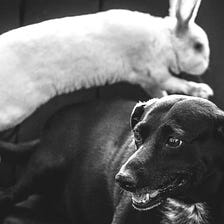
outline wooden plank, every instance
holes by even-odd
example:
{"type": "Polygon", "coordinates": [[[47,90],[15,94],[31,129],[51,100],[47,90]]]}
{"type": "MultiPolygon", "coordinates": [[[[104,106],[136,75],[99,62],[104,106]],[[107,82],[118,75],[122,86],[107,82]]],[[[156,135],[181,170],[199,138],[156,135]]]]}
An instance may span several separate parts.
{"type": "Polygon", "coordinates": [[[20,0],[1,0],[0,5],[0,33],[2,33],[15,28],[19,27],[20,23],[19,21],[20,15],[19,17],[20,5],[20,0]]]}
{"type": "Polygon", "coordinates": [[[38,22],[49,19],[67,16],[79,15],[82,14],[93,13],[98,11],[99,4],[98,0],[90,0],[92,1],[86,0],[27,0],[26,3],[25,7],[24,24],[30,24],[38,22]]]}

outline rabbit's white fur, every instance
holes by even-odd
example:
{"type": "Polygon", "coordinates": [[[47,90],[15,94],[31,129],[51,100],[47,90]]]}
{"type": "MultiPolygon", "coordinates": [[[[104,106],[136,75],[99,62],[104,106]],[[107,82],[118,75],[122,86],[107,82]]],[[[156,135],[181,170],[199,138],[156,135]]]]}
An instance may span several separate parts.
{"type": "Polygon", "coordinates": [[[171,75],[170,70],[177,74],[181,71],[197,74],[203,73],[208,66],[209,54],[208,40],[204,31],[193,22],[189,23],[189,29],[179,37],[175,35],[177,23],[177,18],[171,16],[166,18],[154,17],[148,14],[126,10],[109,10],[109,11],[93,14],[51,20],[40,23],[19,28],[0,35],[0,131],[5,130],[18,124],[35,111],[38,107],[57,95],[85,88],[123,81],[140,85],[153,96],[161,96],[163,90],[207,97],[213,93],[210,87],[205,84],[194,83],[176,78],[171,75]],[[182,42],[190,35],[197,38],[204,44],[203,52],[195,54],[191,48],[182,42]]]}

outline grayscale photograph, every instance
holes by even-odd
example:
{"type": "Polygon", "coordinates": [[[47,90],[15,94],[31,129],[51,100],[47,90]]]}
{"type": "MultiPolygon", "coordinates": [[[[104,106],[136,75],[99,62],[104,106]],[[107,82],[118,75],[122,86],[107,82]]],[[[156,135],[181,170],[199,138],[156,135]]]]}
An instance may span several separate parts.
{"type": "Polygon", "coordinates": [[[224,16],[222,2],[214,0],[42,0],[0,0],[0,224],[224,224],[224,48],[224,16]]]}

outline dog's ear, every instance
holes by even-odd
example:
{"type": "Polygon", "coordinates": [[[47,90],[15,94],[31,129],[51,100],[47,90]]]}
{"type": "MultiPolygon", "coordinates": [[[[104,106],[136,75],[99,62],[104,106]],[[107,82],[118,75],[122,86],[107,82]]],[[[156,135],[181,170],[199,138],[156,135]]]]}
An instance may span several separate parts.
{"type": "Polygon", "coordinates": [[[131,128],[132,130],[139,121],[140,121],[143,116],[142,116],[146,108],[147,108],[152,105],[156,100],[157,102],[157,98],[153,98],[155,99],[152,99],[146,102],[140,102],[136,104],[131,114],[130,123],[131,128]]]}
{"type": "Polygon", "coordinates": [[[146,102],[140,102],[136,104],[132,112],[130,122],[131,129],[133,129],[135,126],[140,120],[145,110],[145,108],[144,108],[146,104],[146,102]]]}
{"type": "Polygon", "coordinates": [[[218,135],[219,136],[224,139],[224,111],[220,110],[222,109],[217,109],[217,114],[216,112],[217,117],[216,124],[216,131],[218,135]]]}
{"type": "Polygon", "coordinates": [[[220,167],[223,172],[224,170],[224,111],[220,110],[222,109],[217,109],[216,113],[216,117],[215,130],[216,142],[218,139],[218,143],[222,145],[220,145],[220,150],[217,151],[215,147],[214,147],[213,151],[214,150],[216,154],[216,160],[215,162],[216,166],[220,167]]]}

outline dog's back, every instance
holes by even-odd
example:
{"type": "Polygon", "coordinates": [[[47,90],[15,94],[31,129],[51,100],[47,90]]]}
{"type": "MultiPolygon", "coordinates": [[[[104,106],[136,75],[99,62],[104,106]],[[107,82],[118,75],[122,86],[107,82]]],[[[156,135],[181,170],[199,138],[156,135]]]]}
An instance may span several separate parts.
{"type": "Polygon", "coordinates": [[[186,201],[194,205],[210,198],[216,204],[215,208],[220,208],[218,197],[223,175],[219,166],[223,159],[222,153],[223,141],[216,128],[220,127],[223,116],[217,121],[217,113],[222,112],[212,104],[197,98],[189,98],[185,96],[172,96],[162,99],[154,99],[144,103],[140,103],[135,106],[135,102],[121,101],[105,101],[82,104],[68,107],[59,112],[47,123],[39,144],[30,157],[26,168],[16,184],[2,195],[0,199],[0,209],[2,209],[3,198],[7,203],[15,203],[24,200],[32,193],[42,193],[62,201],[73,223],[91,223],[134,224],[139,223],[143,224],[150,223],[157,224],[163,219],[160,210],[154,208],[165,203],[168,198],[181,199],[186,204],[183,208],[181,204],[167,204],[166,218],[162,221],[166,224],[180,224],[189,219],[193,223],[205,224],[206,215],[198,219],[206,211],[203,207],[187,206],[186,201]],[[180,135],[184,134],[184,150],[182,146],[182,141],[172,141],[179,139],[172,137],[168,147],[166,140],[171,128],[180,135]],[[142,132],[137,133],[135,125],[142,128],[142,132]],[[189,143],[188,137],[195,139],[189,143]],[[141,141],[141,136],[144,136],[145,142],[141,141]],[[193,203],[188,201],[188,199],[195,199],[193,203]],[[115,179],[121,185],[115,184],[115,179]],[[200,166],[203,158],[203,167],[200,166]]]}
{"type": "Polygon", "coordinates": [[[130,133],[129,117],[135,102],[130,102],[120,100],[107,102],[105,101],[70,106],[57,113],[46,125],[41,143],[44,147],[42,157],[49,153],[59,154],[61,158],[66,157],[66,166],[69,166],[68,177],[66,181],[63,198],[71,217],[74,221],[81,220],[83,224],[86,218],[87,223],[91,223],[92,219],[99,223],[110,223],[113,215],[113,204],[114,178],[120,167],[120,163],[123,157],[124,152],[120,150],[121,146],[127,138],[130,133]]]}

